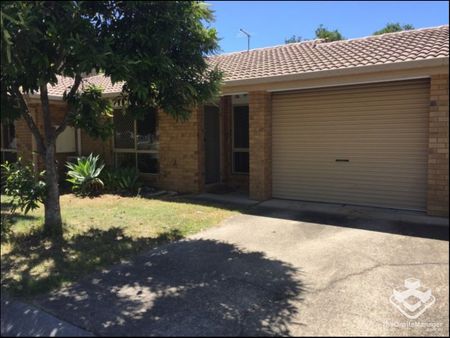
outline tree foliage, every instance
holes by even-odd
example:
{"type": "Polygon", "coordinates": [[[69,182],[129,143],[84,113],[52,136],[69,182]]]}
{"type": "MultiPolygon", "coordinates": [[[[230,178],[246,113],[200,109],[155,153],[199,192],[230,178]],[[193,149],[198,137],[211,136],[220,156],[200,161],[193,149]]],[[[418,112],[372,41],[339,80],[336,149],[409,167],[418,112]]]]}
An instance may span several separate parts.
{"type": "MultiPolygon", "coordinates": [[[[328,42],[342,40],[346,38],[337,30],[332,31],[327,29],[322,23],[315,31],[315,38],[318,39],[323,39],[328,42]]],[[[293,35],[289,38],[285,39],[285,44],[300,42],[305,41],[302,36],[293,35]]]]}
{"type": "Polygon", "coordinates": [[[177,118],[187,119],[193,107],[209,100],[218,93],[222,74],[216,69],[211,69],[204,57],[218,50],[218,40],[216,30],[207,26],[213,19],[213,14],[204,2],[170,1],[2,1],[0,18],[2,47],[1,56],[1,119],[23,118],[35,138],[38,152],[45,161],[47,190],[45,205],[46,224],[55,223],[61,231],[61,223],[55,154],[56,139],[68,125],[82,128],[94,137],[107,137],[111,130],[110,118],[113,106],[109,99],[102,96],[101,89],[90,85],[86,78],[92,71],[101,72],[115,83],[122,84],[122,91],[116,103],[123,107],[123,111],[138,118],[150,109],[158,108],[177,118]],[[73,82],[62,97],[70,109],[58,127],[53,125],[54,113],[49,103],[48,88],[58,83],[62,76],[71,78],[73,82]],[[29,107],[28,94],[39,94],[44,131],[39,129],[29,107]]]}
{"type": "Polygon", "coordinates": [[[289,38],[285,39],[285,43],[287,44],[291,43],[295,43],[303,41],[303,38],[301,36],[293,35],[289,38]]]}
{"type": "Polygon", "coordinates": [[[11,197],[11,212],[14,213],[19,208],[24,214],[39,207],[39,203],[42,203],[44,199],[46,186],[43,180],[44,176],[44,172],[35,173],[34,167],[24,164],[20,159],[15,163],[6,162],[1,165],[2,181],[2,193],[3,193],[11,197]]]}
{"type": "MultiPolygon", "coordinates": [[[[219,91],[220,71],[209,69],[204,57],[218,50],[216,30],[203,25],[212,20],[213,16],[206,4],[200,2],[118,1],[72,1],[68,2],[44,1],[29,2],[3,1],[2,6],[2,41],[5,47],[2,56],[1,78],[2,82],[2,98],[6,99],[2,112],[11,112],[21,115],[12,87],[19,88],[25,93],[37,93],[41,84],[56,85],[59,75],[72,77],[76,86],[75,79],[94,70],[104,72],[105,76],[110,76],[113,83],[124,82],[120,103],[124,104],[129,112],[139,114],[147,110],[148,106],[161,108],[176,117],[188,117],[192,106],[210,98],[219,91]]],[[[67,93],[66,97],[76,101],[67,93]]],[[[79,122],[80,117],[73,120],[79,122]]]]}
{"type": "Polygon", "coordinates": [[[406,30],[410,30],[414,29],[414,26],[410,24],[406,24],[402,25],[399,23],[387,23],[385,27],[379,30],[374,32],[373,35],[379,35],[387,33],[397,32],[406,30]]]}
{"type": "Polygon", "coordinates": [[[345,39],[343,35],[337,30],[332,30],[334,31],[329,30],[321,24],[315,31],[315,34],[316,38],[325,40],[328,42],[334,41],[343,40],[345,39]]]}

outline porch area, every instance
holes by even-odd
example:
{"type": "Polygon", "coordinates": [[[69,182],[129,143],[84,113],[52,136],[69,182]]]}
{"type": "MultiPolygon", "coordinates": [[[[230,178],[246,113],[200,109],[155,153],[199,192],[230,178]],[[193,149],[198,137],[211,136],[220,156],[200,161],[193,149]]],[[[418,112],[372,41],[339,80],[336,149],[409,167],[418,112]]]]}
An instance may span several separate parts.
{"type": "Polygon", "coordinates": [[[202,146],[200,150],[200,166],[203,170],[203,191],[215,194],[223,194],[233,192],[247,196],[253,200],[265,200],[271,198],[271,105],[270,92],[249,92],[222,96],[217,104],[206,104],[202,110],[203,125],[200,131],[202,146]]]}

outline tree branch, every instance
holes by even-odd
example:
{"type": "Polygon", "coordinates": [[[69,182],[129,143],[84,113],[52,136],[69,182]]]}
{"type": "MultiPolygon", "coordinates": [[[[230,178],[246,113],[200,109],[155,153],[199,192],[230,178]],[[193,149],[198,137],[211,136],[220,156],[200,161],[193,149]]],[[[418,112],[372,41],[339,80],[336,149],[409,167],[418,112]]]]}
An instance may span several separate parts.
{"type": "MultiPolygon", "coordinates": [[[[58,128],[57,128],[55,133],[56,137],[64,131],[68,124],[70,118],[73,113],[72,109],[71,108],[69,104],[69,108],[64,117],[62,122],[58,128]]],[[[82,79],[81,75],[77,74],[75,77],[74,83],[72,87],[67,96],[67,102],[70,102],[70,100],[76,93],[81,83],[82,79]]]]}
{"type": "Polygon", "coordinates": [[[46,150],[45,144],[42,136],[31,114],[27,103],[23,95],[17,86],[16,88],[13,88],[13,93],[17,98],[22,109],[23,113],[22,115],[28,126],[31,132],[35,138],[37,143],[39,153],[44,154],[46,150]]]}

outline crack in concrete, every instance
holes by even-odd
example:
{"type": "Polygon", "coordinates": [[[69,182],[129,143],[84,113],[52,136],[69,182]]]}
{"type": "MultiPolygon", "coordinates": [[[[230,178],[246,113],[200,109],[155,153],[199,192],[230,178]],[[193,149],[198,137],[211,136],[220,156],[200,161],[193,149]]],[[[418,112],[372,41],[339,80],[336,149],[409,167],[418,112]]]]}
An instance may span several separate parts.
{"type": "Polygon", "coordinates": [[[410,266],[433,265],[449,265],[449,262],[421,262],[419,263],[379,263],[373,266],[358,272],[349,274],[345,276],[332,281],[325,286],[325,287],[313,290],[309,293],[313,294],[320,293],[326,291],[331,288],[335,285],[350,278],[357,276],[361,276],[381,267],[393,267],[410,266]]]}

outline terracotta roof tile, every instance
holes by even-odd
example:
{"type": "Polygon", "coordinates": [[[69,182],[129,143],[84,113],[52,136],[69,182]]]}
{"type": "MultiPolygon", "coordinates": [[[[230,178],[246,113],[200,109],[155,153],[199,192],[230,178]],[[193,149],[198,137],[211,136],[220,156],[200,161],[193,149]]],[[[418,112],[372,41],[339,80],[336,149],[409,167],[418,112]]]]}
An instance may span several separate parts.
{"type": "Polygon", "coordinates": [[[315,40],[257,49],[220,55],[208,58],[211,65],[218,66],[225,74],[225,81],[241,80],[265,77],[288,75],[335,69],[341,69],[353,67],[376,65],[426,59],[449,56],[449,26],[445,25],[439,27],[420,29],[347,40],[328,42],[321,40],[315,40]]]}
{"type": "MultiPolygon", "coordinates": [[[[328,42],[321,40],[314,40],[246,51],[207,57],[211,66],[216,66],[224,72],[224,82],[230,81],[279,76],[329,70],[403,62],[439,58],[449,58],[449,25],[420,29],[347,40],[328,42]]],[[[109,78],[102,75],[97,75],[85,79],[85,83],[91,83],[103,87],[105,93],[117,93],[121,91],[123,83],[112,84],[109,78]]],[[[72,79],[59,76],[59,84],[49,87],[49,95],[60,96],[73,83],[72,79]]]]}

